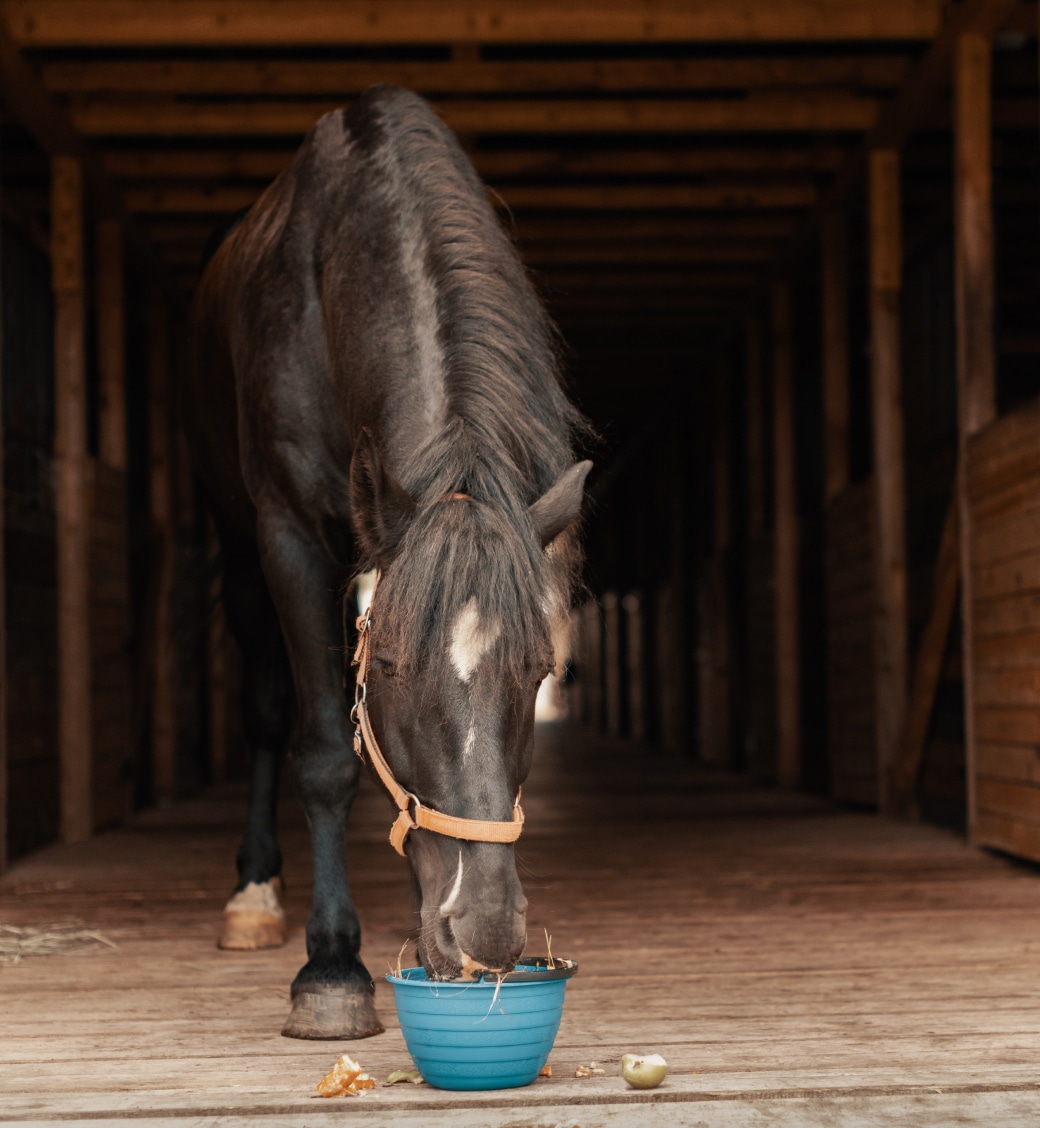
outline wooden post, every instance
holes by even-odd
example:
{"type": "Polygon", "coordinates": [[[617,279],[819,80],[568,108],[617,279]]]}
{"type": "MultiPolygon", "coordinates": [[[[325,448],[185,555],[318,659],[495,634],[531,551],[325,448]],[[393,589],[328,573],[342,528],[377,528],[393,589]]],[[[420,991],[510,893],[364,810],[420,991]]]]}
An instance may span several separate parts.
{"type": "Polygon", "coordinates": [[[714,592],[715,606],[714,671],[715,759],[722,766],[731,766],[733,757],[732,705],[733,701],[733,668],[732,625],[729,584],[730,557],[732,545],[731,455],[732,451],[730,402],[731,394],[729,366],[721,359],[715,373],[713,506],[714,526],[714,592]]]}
{"type": "Polygon", "coordinates": [[[745,358],[747,517],[746,604],[747,708],[742,711],[742,734],[746,766],[756,778],[775,780],[775,699],[774,652],[775,608],[773,597],[773,573],[774,553],[765,536],[767,473],[763,321],[759,314],[748,314],[745,325],[745,358]]]}
{"type": "Polygon", "coordinates": [[[172,635],[172,596],[175,556],[174,524],[176,519],[172,485],[172,457],[171,410],[169,390],[168,321],[165,296],[154,284],[148,292],[149,438],[149,499],[150,503],[152,590],[154,602],[152,652],[152,725],[151,742],[153,789],[157,802],[170,802],[176,793],[176,735],[174,686],[175,662],[172,635]]]}
{"type": "Polygon", "coordinates": [[[823,216],[821,245],[822,351],[824,418],[824,499],[827,504],[844,491],[849,482],[849,391],[848,338],[848,250],[846,221],[843,212],[829,211],[823,216]]]}
{"type": "Polygon", "coordinates": [[[94,789],[96,822],[103,824],[124,818],[133,810],[133,786],[125,767],[133,757],[133,695],[128,643],[132,632],[127,494],[127,445],[124,260],[123,224],[117,219],[101,218],[96,225],[96,291],[98,395],[98,458],[94,470],[92,501],[91,617],[93,667],[105,669],[105,677],[94,682],[92,697],[94,713],[94,789]]]}
{"type": "Polygon", "coordinates": [[[88,839],[92,831],[91,775],[91,663],[89,621],[89,565],[90,527],[88,503],[82,169],[77,158],[55,157],[51,163],[51,248],[54,309],[56,432],[55,436],[58,609],[59,734],[61,835],[64,842],[79,842],[88,839]]]}
{"type": "Polygon", "coordinates": [[[898,751],[906,711],[907,673],[905,497],[900,351],[901,225],[900,160],[897,150],[876,150],[871,153],[869,172],[871,377],[875,519],[875,609],[874,652],[878,754],[879,806],[888,809],[890,772],[898,751]]]}
{"type": "Polygon", "coordinates": [[[763,344],[761,319],[755,315],[748,315],[745,327],[747,471],[748,509],[748,540],[753,543],[763,534],[765,527],[766,499],[766,467],[763,344]]]}
{"type": "Polygon", "coordinates": [[[796,451],[791,294],[789,283],[776,282],[773,289],[772,312],[774,382],[775,636],[776,651],[777,781],[783,787],[795,787],[800,779],[800,678],[799,655],[798,587],[799,538],[796,487],[796,451]]]}
{"type": "MultiPolygon", "coordinates": [[[[5,420],[2,408],[3,402],[4,374],[2,364],[2,319],[0,319],[0,875],[6,870],[7,860],[9,789],[7,763],[7,703],[8,683],[6,673],[7,632],[6,621],[6,596],[7,588],[4,549],[5,532],[4,447],[4,432],[5,420]]],[[[0,267],[4,252],[2,235],[0,235],[0,267]]]]}
{"type": "Polygon", "coordinates": [[[97,294],[99,385],[99,457],[108,466],[125,472],[127,464],[126,400],[125,395],[125,318],[123,228],[120,220],[102,219],[97,224],[97,294]]]}
{"type": "Polygon", "coordinates": [[[611,590],[602,595],[603,617],[603,637],[605,710],[606,730],[610,736],[619,736],[622,728],[622,665],[620,611],[620,602],[616,592],[611,590]]]}
{"type": "Polygon", "coordinates": [[[957,41],[954,60],[955,179],[954,184],[956,355],[958,398],[958,501],[966,755],[966,778],[969,839],[974,837],[976,813],[975,788],[976,766],[973,575],[971,565],[973,532],[966,480],[966,456],[969,437],[992,422],[996,414],[994,328],[994,268],[991,158],[991,48],[988,39],[978,34],[963,34],[957,41]]]}
{"type": "Polygon", "coordinates": [[[625,658],[628,693],[629,736],[638,743],[646,743],[647,733],[645,693],[646,679],[644,637],[645,633],[643,599],[640,591],[632,591],[625,595],[622,601],[626,627],[625,638],[626,653],[625,658]]]}
{"type": "Polygon", "coordinates": [[[712,556],[702,562],[699,583],[698,629],[699,687],[698,719],[700,755],[705,762],[722,765],[729,763],[732,750],[731,715],[731,675],[730,614],[727,579],[731,543],[730,424],[728,370],[721,358],[715,367],[713,415],[712,492],[713,517],[712,556]]]}
{"type": "MultiPolygon", "coordinates": [[[[208,703],[209,744],[211,777],[216,783],[225,780],[228,775],[228,677],[226,657],[227,636],[226,619],[223,606],[221,576],[214,576],[209,591],[210,616],[207,629],[208,703]]],[[[209,552],[212,557],[219,552],[219,543],[211,519],[210,522],[209,552]]]]}

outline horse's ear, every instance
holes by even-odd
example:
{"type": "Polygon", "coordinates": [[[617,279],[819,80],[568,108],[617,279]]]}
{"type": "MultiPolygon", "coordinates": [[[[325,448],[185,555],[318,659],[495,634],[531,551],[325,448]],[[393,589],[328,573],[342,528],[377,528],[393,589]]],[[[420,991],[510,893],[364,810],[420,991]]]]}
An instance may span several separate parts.
{"type": "Polygon", "coordinates": [[[402,537],[415,513],[415,503],[405,490],[386,470],[370,432],[364,428],[353,453],[350,467],[351,509],[352,521],[367,560],[383,568],[394,555],[402,537]]]}
{"type": "Polygon", "coordinates": [[[591,460],[574,463],[544,495],[532,504],[528,511],[535,529],[543,547],[547,545],[578,517],[582,503],[585,480],[592,466],[591,460]]]}

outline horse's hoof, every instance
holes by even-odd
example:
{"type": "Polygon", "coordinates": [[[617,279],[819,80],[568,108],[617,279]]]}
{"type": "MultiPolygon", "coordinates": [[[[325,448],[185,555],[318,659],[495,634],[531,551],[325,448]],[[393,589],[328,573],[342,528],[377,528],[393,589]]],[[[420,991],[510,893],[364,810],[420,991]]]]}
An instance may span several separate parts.
{"type": "Polygon", "coordinates": [[[278,895],[281,889],[281,880],[276,877],[265,883],[250,883],[232,897],[225,907],[218,947],[227,950],[255,950],[283,946],[287,937],[287,925],[278,895]]]}
{"type": "Polygon", "coordinates": [[[375,1009],[371,995],[367,990],[351,991],[341,985],[314,984],[301,985],[294,993],[292,1009],[281,1032],[286,1037],[317,1040],[336,1039],[359,1039],[383,1033],[384,1028],[375,1009]]]}

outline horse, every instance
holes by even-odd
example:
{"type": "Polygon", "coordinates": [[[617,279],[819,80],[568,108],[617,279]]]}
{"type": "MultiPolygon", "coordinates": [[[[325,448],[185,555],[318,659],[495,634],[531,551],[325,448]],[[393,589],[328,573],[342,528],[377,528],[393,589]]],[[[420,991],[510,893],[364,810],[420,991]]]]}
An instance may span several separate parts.
{"type": "Polygon", "coordinates": [[[290,164],[225,236],[204,268],[192,311],[192,358],[180,395],[182,424],[218,530],[227,622],[243,653],[242,719],[252,762],[248,818],[237,860],[238,884],[224,912],[221,946],[234,949],[274,946],[286,940],[275,819],[280,763],[288,747],[312,840],[314,889],[306,930],[307,960],[291,984],[292,1009],[281,1033],[300,1038],[359,1038],[381,1032],[372,979],[360,958],[361,932],[346,873],[345,828],[364,757],[390,794],[396,847],[409,862],[418,908],[418,956],[430,977],[444,979],[510,971],[525,947],[526,907],[513,847],[523,823],[519,793],[532,759],[536,691],[554,663],[579,565],[578,523],[589,462],[576,456],[591,431],[561,382],[557,334],[474,169],[451,132],[421,97],[397,87],[379,86],[317,121],[290,164]],[[350,579],[374,568],[380,578],[368,615],[361,622],[357,675],[348,674],[350,579]]]}

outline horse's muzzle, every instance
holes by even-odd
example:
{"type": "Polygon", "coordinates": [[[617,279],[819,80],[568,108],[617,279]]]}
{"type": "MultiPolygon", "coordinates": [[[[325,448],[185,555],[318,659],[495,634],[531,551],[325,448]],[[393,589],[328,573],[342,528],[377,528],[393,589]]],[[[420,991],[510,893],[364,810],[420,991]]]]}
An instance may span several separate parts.
{"type": "Polygon", "coordinates": [[[474,978],[484,971],[508,972],[513,969],[523,951],[526,940],[526,916],[527,902],[521,892],[515,901],[492,903],[479,902],[469,907],[446,913],[437,910],[432,914],[423,913],[424,925],[419,955],[427,971],[436,978],[451,979],[460,977],[474,978]]]}
{"type": "Polygon", "coordinates": [[[511,971],[522,954],[526,939],[526,899],[522,899],[522,906],[490,915],[482,907],[448,920],[450,931],[461,955],[463,973],[474,975],[484,970],[503,972],[511,971]]]}

